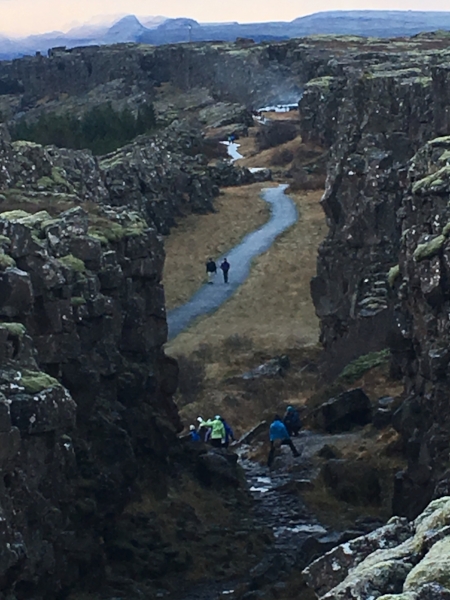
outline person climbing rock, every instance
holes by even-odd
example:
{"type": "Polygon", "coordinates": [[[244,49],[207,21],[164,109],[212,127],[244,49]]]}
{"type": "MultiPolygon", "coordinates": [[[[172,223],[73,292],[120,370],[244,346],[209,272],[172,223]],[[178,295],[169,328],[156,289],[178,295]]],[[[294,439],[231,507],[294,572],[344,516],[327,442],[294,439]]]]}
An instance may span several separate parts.
{"type": "Polygon", "coordinates": [[[225,430],[225,437],[224,448],[228,448],[230,441],[230,440],[235,441],[233,430],[223,417],[221,417],[221,420],[224,426],[225,430]]]}
{"type": "Polygon", "coordinates": [[[225,257],[220,266],[221,271],[222,269],[223,275],[224,283],[228,283],[228,274],[230,267],[230,265],[226,258],[225,257]]]}
{"type": "Polygon", "coordinates": [[[217,272],[217,266],[215,262],[212,258],[209,258],[207,262],[206,263],[206,271],[209,285],[214,283],[215,276],[217,272]]]}
{"type": "Polygon", "coordinates": [[[282,445],[289,445],[294,456],[295,457],[299,457],[300,455],[294,445],[286,428],[279,415],[275,415],[271,424],[269,432],[270,442],[270,450],[267,463],[267,467],[271,467],[274,459],[276,448],[282,445]]]}
{"type": "Polygon", "coordinates": [[[201,440],[200,436],[195,427],[193,424],[191,424],[189,430],[190,428],[190,440],[196,442],[201,441],[201,440]]]}
{"type": "Polygon", "coordinates": [[[213,419],[207,421],[203,421],[201,424],[202,427],[211,427],[211,431],[210,440],[211,445],[215,447],[222,447],[223,444],[226,438],[226,433],[224,425],[221,419],[220,415],[216,415],[213,419]]]}
{"type": "Polygon", "coordinates": [[[286,410],[285,414],[283,418],[283,422],[290,436],[297,436],[301,428],[301,422],[298,410],[289,404],[286,410]]]}
{"type": "Polygon", "coordinates": [[[200,441],[207,442],[208,442],[211,432],[211,427],[206,426],[205,424],[206,422],[200,415],[197,419],[197,420],[199,424],[198,428],[198,432],[200,437],[200,441]]]}

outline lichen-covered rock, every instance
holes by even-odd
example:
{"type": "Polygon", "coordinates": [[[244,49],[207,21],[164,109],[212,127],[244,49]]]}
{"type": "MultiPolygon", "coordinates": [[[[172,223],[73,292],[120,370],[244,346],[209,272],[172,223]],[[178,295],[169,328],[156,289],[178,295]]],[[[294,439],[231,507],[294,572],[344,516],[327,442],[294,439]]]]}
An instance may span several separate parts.
{"type": "Polygon", "coordinates": [[[444,497],[432,502],[422,514],[411,524],[407,524],[405,519],[394,518],[385,526],[369,534],[337,547],[315,561],[303,572],[308,584],[316,593],[321,600],[369,600],[377,598],[381,600],[447,600],[450,589],[450,526],[450,497],[444,497]]]}

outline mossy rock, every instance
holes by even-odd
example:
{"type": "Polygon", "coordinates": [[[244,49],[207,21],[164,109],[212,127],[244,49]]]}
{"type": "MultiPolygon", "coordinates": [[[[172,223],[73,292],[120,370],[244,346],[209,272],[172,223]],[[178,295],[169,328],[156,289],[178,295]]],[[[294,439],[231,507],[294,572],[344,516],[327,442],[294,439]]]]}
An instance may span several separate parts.
{"type": "Polygon", "coordinates": [[[51,218],[50,214],[46,210],[42,210],[33,214],[21,209],[16,210],[8,211],[0,213],[0,219],[4,219],[11,222],[17,222],[23,225],[27,226],[31,228],[40,229],[43,222],[50,220],[51,218]]]}
{"type": "Polygon", "coordinates": [[[331,76],[324,76],[322,77],[316,78],[308,81],[306,85],[305,84],[305,89],[318,88],[322,90],[328,91],[332,82],[333,82],[335,78],[331,76]]]}
{"type": "Polygon", "coordinates": [[[86,300],[84,297],[80,296],[73,296],[70,301],[72,306],[74,307],[78,307],[86,304],[86,300]]]}
{"type": "Polygon", "coordinates": [[[388,273],[387,279],[388,283],[391,288],[394,287],[394,284],[397,279],[400,275],[400,268],[398,264],[392,267],[391,267],[388,273]]]}
{"type": "Polygon", "coordinates": [[[15,322],[2,322],[0,325],[0,329],[7,331],[9,335],[20,338],[26,334],[26,328],[23,324],[15,322]]]}
{"type": "Polygon", "coordinates": [[[446,240],[445,234],[444,236],[443,234],[438,236],[429,242],[421,244],[419,244],[413,254],[413,258],[418,262],[422,261],[422,260],[431,258],[438,254],[446,240]]]}
{"type": "Polygon", "coordinates": [[[433,173],[415,182],[412,186],[412,193],[416,195],[435,194],[447,193],[450,183],[450,165],[445,165],[445,166],[433,173]]]}
{"type": "Polygon", "coordinates": [[[390,356],[390,349],[385,349],[378,352],[373,352],[359,357],[347,365],[343,370],[337,379],[344,381],[348,384],[350,384],[356,381],[368,371],[375,367],[388,363],[390,356]]]}
{"type": "Polygon", "coordinates": [[[416,590],[426,583],[433,583],[438,584],[450,590],[450,537],[448,536],[443,539],[436,542],[425,556],[410,572],[406,578],[404,585],[405,592],[416,590]]]}
{"type": "Polygon", "coordinates": [[[56,379],[45,373],[40,371],[23,371],[21,375],[20,384],[24,387],[26,392],[30,394],[35,394],[40,392],[48,388],[61,385],[56,379]]]}
{"type": "Polygon", "coordinates": [[[58,259],[60,263],[74,271],[79,273],[83,273],[86,271],[86,267],[83,261],[77,258],[71,254],[65,256],[58,259]]]}
{"type": "Polygon", "coordinates": [[[0,252],[0,270],[5,270],[10,267],[14,267],[16,266],[16,262],[12,257],[7,254],[0,252]]]}

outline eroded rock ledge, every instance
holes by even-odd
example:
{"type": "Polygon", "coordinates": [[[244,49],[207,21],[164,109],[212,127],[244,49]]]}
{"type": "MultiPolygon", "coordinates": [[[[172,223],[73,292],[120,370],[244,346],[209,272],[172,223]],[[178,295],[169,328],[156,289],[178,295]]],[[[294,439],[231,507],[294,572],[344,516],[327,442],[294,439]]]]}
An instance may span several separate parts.
{"type": "Polygon", "coordinates": [[[448,600],[450,596],[450,497],[446,496],[432,502],[413,522],[408,522],[406,518],[393,517],[387,525],[367,535],[355,539],[332,550],[311,564],[303,573],[308,584],[315,592],[320,600],[369,600],[377,598],[379,600],[448,600]]]}

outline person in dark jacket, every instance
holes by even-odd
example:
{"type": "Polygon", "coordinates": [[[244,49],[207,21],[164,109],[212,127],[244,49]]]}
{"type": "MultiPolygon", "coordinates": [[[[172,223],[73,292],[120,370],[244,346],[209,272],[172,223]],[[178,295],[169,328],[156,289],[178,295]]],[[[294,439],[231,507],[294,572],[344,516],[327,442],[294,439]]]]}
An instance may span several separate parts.
{"type": "Polygon", "coordinates": [[[225,257],[220,266],[221,271],[222,269],[223,275],[224,283],[228,283],[228,274],[230,267],[230,265],[226,258],[225,257]]]}
{"type": "Polygon", "coordinates": [[[233,430],[223,417],[221,417],[221,420],[224,426],[225,430],[225,437],[224,448],[228,448],[230,441],[230,440],[235,441],[233,430]]]}
{"type": "Polygon", "coordinates": [[[194,425],[190,425],[190,437],[191,441],[195,441],[196,442],[201,441],[200,435],[199,434],[196,429],[194,425]]]}
{"type": "Polygon", "coordinates": [[[270,426],[269,434],[270,438],[270,450],[267,463],[268,467],[272,466],[277,446],[285,445],[289,445],[294,456],[297,457],[300,455],[294,445],[286,428],[279,415],[275,415],[273,421],[270,426]]]}
{"type": "Polygon", "coordinates": [[[215,262],[212,258],[209,258],[207,262],[206,263],[206,271],[209,285],[214,283],[215,276],[217,272],[217,266],[215,262]]]}
{"type": "Polygon", "coordinates": [[[290,436],[297,436],[301,428],[301,422],[299,414],[297,409],[290,405],[287,408],[287,409],[283,418],[283,422],[290,436]]]}

